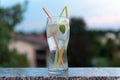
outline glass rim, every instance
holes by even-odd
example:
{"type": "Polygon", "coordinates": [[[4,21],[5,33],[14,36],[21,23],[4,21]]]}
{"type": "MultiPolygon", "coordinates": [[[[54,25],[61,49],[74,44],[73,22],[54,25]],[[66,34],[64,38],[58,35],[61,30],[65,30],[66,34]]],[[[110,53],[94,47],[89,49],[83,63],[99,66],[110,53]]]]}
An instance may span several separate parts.
{"type": "Polygon", "coordinates": [[[60,16],[51,16],[51,19],[49,17],[46,18],[47,20],[46,24],[49,24],[50,20],[52,20],[52,24],[54,21],[58,21],[61,22],[61,20],[67,20],[69,24],[69,18],[66,18],[66,16],[62,16],[60,17],[60,16]],[[60,21],[59,20],[60,20],[60,21]]]}
{"type": "MultiPolygon", "coordinates": [[[[57,18],[61,17],[62,18],[66,18],[67,20],[66,16],[51,16],[51,18],[57,18]]],[[[49,18],[48,16],[47,18],[49,18]]],[[[69,20],[69,17],[68,18],[69,20]]]]}

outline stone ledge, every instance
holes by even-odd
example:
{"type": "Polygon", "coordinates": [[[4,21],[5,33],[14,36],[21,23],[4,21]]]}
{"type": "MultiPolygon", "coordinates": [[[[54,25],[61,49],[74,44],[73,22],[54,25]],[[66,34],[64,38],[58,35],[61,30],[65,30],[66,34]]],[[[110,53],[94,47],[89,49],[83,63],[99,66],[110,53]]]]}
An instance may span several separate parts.
{"type": "Polygon", "coordinates": [[[120,77],[0,77],[0,80],[120,80],[120,77]]]}
{"type": "Polygon", "coordinates": [[[72,77],[77,78],[86,78],[99,77],[99,78],[104,77],[104,78],[108,77],[106,78],[113,77],[113,78],[118,77],[120,80],[119,76],[120,78],[120,68],[69,68],[69,70],[67,74],[57,75],[52,75],[48,74],[48,69],[46,68],[0,68],[0,77],[3,78],[3,77],[6,78],[10,77],[15,78],[15,77],[22,78],[20,77],[26,78],[24,77],[28,78],[30,77],[34,78],[39,77],[43,78],[42,77],[46,78],[50,78],[51,76],[54,77],[54,76],[60,78],[74,78],[72,77]]]}

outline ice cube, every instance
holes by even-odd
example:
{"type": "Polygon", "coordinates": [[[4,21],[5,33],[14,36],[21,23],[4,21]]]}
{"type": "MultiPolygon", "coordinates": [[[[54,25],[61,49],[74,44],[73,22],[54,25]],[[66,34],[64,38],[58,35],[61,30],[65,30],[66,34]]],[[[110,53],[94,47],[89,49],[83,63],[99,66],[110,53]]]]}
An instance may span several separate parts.
{"type": "MultiPolygon", "coordinates": [[[[62,40],[66,40],[68,35],[68,30],[66,26],[65,24],[65,33],[62,33],[59,28],[58,31],[56,34],[56,38],[62,40]]],[[[62,25],[63,25],[63,24],[62,23],[62,25]]],[[[59,27],[60,27],[60,26],[59,25],[59,27]]]]}
{"type": "Polygon", "coordinates": [[[46,26],[47,28],[47,37],[51,37],[52,36],[58,32],[59,24],[50,24],[46,26]]]}
{"type": "Polygon", "coordinates": [[[68,29],[69,29],[69,20],[65,19],[67,20],[63,20],[60,24],[65,24],[68,29]]]}

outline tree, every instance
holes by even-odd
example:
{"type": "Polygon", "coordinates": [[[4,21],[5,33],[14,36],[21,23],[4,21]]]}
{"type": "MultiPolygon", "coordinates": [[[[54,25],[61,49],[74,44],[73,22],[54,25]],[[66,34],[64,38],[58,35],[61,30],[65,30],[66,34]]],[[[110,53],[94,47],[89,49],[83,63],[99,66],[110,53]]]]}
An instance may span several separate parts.
{"type": "Polygon", "coordinates": [[[24,2],[26,3],[22,5],[18,4],[17,4],[13,6],[8,8],[4,8],[0,7],[0,67],[23,67],[28,66],[28,64],[27,59],[25,55],[23,55],[17,54],[19,53],[15,50],[11,51],[9,51],[8,46],[10,39],[10,35],[13,31],[15,26],[23,20],[23,13],[24,13],[26,9],[27,1],[24,2]]]}
{"type": "Polygon", "coordinates": [[[68,48],[68,56],[69,66],[72,67],[76,67],[85,66],[83,67],[88,66],[90,66],[90,61],[89,63],[90,59],[90,55],[92,54],[89,54],[89,39],[86,33],[86,32],[85,28],[86,30],[86,25],[85,21],[81,18],[72,18],[70,22],[70,36],[68,48]]]}

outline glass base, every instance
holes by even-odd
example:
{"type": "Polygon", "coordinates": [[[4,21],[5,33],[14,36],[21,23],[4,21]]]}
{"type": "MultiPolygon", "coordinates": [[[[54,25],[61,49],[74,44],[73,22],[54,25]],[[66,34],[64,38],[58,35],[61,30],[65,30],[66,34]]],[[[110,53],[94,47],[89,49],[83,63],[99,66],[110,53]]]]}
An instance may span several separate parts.
{"type": "Polygon", "coordinates": [[[68,73],[68,69],[63,69],[65,70],[48,70],[49,75],[67,75],[68,73]]]}

